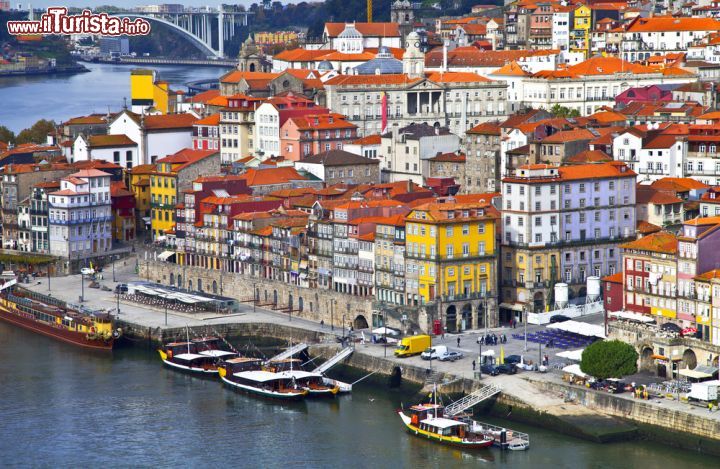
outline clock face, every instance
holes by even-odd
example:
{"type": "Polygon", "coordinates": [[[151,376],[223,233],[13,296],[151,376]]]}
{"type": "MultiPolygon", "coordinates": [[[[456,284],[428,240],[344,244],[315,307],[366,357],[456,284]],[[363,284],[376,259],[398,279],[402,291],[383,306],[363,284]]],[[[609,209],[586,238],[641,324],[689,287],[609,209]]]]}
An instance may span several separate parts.
{"type": "Polygon", "coordinates": [[[410,47],[410,43],[408,42],[406,42],[406,48],[409,48],[410,47]]]}
{"type": "Polygon", "coordinates": [[[419,46],[419,42],[415,42],[414,45],[417,49],[419,46]]]}

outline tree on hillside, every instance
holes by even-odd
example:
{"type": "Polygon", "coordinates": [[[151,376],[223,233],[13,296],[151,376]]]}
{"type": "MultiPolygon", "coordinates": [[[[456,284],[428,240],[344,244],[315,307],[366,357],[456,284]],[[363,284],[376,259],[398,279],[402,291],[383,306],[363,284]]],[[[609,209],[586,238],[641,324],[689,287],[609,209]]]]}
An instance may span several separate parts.
{"type": "Polygon", "coordinates": [[[31,127],[22,131],[16,136],[16,144],[31,143],[45,143],[47,140],[47,135],[55,131],[55,122],[44,119],[38,121],[31,127]]]}
{"type": "Polygon", "coordinates": [[[575,109],[571,109],[566,107],[559,104],[554,104],[550,110],[551,113],[556,117],[561,117],[568,118],[579,117],[580,115],[579,111],[575,109]]]}
{"type": "Polygon", "coordinates": [[[0,142],[10,143],[14,143],[15,139],[15,135],[14,134],[10,129],[5,126],[0,126],[0,142]]]}
{"type": "Polygon", "coordinates": [[[599,379],[618,378],[636,373],[637,369],[638,354],[632,346],[618,340],[610,341],[599,341],[592,344],[583,351],[580,366],[581,370],[585,373],[599,379]]]}

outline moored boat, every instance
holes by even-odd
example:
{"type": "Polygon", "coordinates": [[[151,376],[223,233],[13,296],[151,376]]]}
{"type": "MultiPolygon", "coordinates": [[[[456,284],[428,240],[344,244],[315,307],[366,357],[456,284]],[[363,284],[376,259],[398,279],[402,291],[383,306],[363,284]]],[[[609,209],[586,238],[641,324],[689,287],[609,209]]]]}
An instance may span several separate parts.
{"type": "Polygon", "coordinates": [[[261,370],[251,370],[249,371],[243,371],[230,374],[226,372],[220,372],[221,380],[234,389],[269,398],[285,400],[296,400],[304,398],[308,394],[308,390],[303,388],[296,383],[294,377],[283,373],[277,373],[261,370]]]}
{"type": "Polygon", "coordinates": [[[0,319],[33,332],[88,349],[99,350],[112,350],[122,331],[114,328],[114,319],[112,315],[103,311],[92,311],[82,306],[69,304],[52,297],[18,287],[15,278],[3,282],[0,288],[0,319]]]}
{"type": "Polygon", "coordinates": [[[322,397],[331,397],[336,395],[340,390],[339,384],[327,384],[323,375],[319,373],[311,372],[300,370],[286,370],[278,374],[280,374],[289,376],[293,378],[299,387],[307,390],[309,396],[322,397]]]}
{"type": "Polygon", "coordinates": [[[402,408],[398,413],[409,432],[417,436],[426,438],[443,444],[471,449],[487,448],[492,445],[494,440],[482,432],[476,432],[469,422],[443,417],[443,406],[433,403],[411,406],[407,414],[402,408]]]}

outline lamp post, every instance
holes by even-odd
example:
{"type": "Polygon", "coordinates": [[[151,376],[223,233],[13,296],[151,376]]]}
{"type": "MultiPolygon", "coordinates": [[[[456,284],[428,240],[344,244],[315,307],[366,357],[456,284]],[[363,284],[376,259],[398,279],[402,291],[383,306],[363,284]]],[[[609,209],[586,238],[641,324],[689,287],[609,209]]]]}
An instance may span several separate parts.
{"type": "Polygon", "coordinates": [[[331,307],[331,331],[334,331],[334,305],[336,301],[335,299],[331,299],[330,305],[331,307]]]}
{"type": "Polygon", "coordinates": [[[117,311],[117,315],[118,319],[120,315],[120,300],[119,302],[120,296],[120,290],[119,285],[116,285],[116,289],[117,311]]]}
{"type": "Polygon", "coordinates": [[[168,305],[167,298],[165,298],[165,326],[169,325],[168,324],[168,305]]]}
{"type": "Polygon", "coordinates": [[[527,346],[527,305],[523,305],[523,312],[524,338],[524,351],[526,351],[526,353],[528,349],[527,346]]]}
{"type": "Polygon", "coordinates": [[[341,325],[342,329],[342,337],[345,337],[344,329],[345,319],[345,314],[343,314],[342,317],[342,321],[341,325]]]}
{"type": "Polygon", "coordinates": [[[387,357],[387,334],[386,315],[386,311],[387,310],[383,309],[383,334],[384,340],[383,344],[384,348],[384,357],[387,357]]]}
{"type": "Polygon", "coordinates": [[[115,269],[115,259],[113,255],[112,262],[112,268],[113,282],[116,282],[115,269]]]}
{"type": "Polygon", "coordinates": [[[482,373],[481,369],[482,363],[482,342],[478,336],[477,341],[477,343],[479,347],[479,352],[478,361],[477,365],[478,365],[477,371],[478,375],[478,378],[482,378],[482,373]]]}
{"type": "Polygon", "coordinates": [[[81,295],[80,300],[81,298],[81,303],[84,302],[84,275],[85,275],[81,267],[81,295]]]}

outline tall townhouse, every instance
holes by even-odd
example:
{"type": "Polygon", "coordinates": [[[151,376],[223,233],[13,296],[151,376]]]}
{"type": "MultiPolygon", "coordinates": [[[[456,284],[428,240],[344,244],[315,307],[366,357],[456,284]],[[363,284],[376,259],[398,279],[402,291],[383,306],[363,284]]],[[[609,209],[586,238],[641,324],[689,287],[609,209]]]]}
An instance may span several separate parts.
{"type": "Polygon", "coordinates": [[[378,220],[376,224],[375,241],[375,284],[376,300],[381,303],[385,303],[393,305],[411,305],[415,304],[411,298],[406,299],[405,286],[405,215],[397,215],[383,220],[378,220]]]}
{"type": "MultiPolygon", "coordinates": [[[[438,320],[450,332],[480,327],[486,323],[486,312],[494,310],[497,254],[496,243],[496,221],[499,215],[489,199],[460,204],[453,199],[441,199],[438,201],[417,206],[406,216],[406,264],[407,280],[410,292],[417,292],[420,303],[436,303],[438,316],[432,320],[438,320]]],[[[495,318],[487,318],[488,323],[495,323],[495,318]]]]}
{"type": "Polygon", "coordinates": [[[559,166],[540,164],[520,166],[514,174],[503,179],[502,299],[501,320],[521,319],[523,309],[527,304],[532,311],[543,311],[554,306],[553,290],[555,283],[562,282],[569,284],[571,297],[584,297],[586,293],[586,279],[590,276],[598,277],[612,274],[620,270],[619,244],[635,237],[635,173],[619,162],[559,166]]]}

